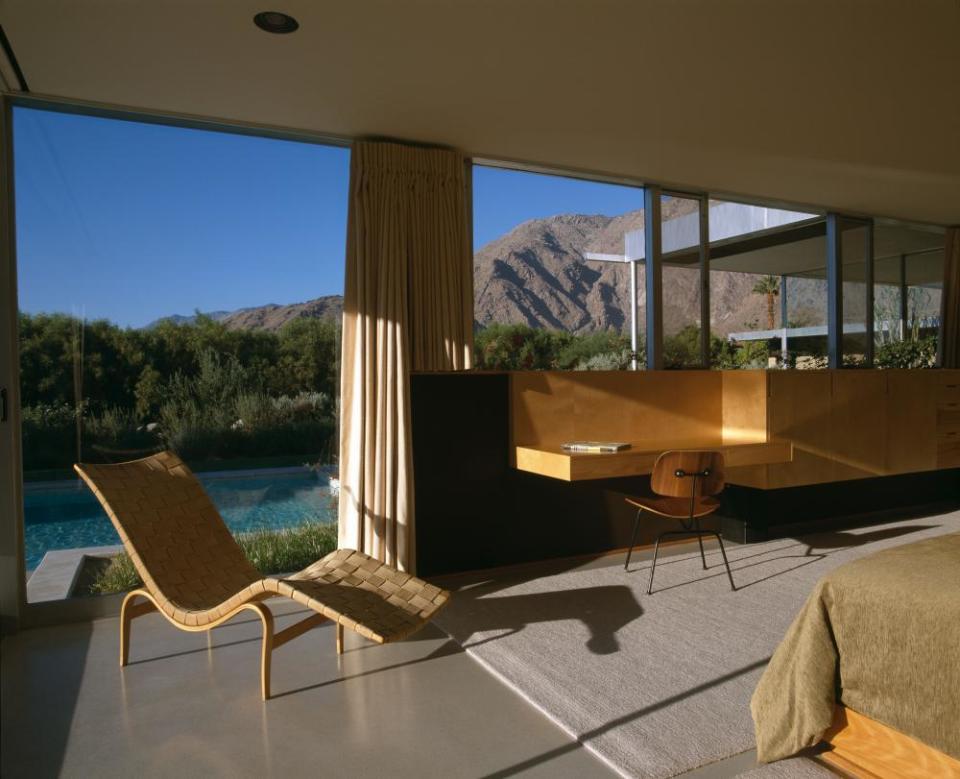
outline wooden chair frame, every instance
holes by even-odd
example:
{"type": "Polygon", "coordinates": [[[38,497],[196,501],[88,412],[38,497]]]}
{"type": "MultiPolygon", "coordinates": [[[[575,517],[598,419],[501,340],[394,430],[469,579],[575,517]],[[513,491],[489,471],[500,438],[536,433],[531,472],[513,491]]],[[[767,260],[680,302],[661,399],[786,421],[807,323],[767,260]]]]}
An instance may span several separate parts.
{"type": "MultiPolygon", "coordinates": [[[[272,651],[331,619],[319,613],[309,616],[276,633],[273,613],[262,601],[253,601],[242,604],[214,622],[203,626],[189,626],[178,623],[166,616],[150,593],[142,588],[128,592],[122,603],[120,618],[120,668],[128,666],[132,621],[137,618],[155,612],[163,614],[169,622],[179,629],[189,632],[209,631],[227,622],[245,610],[253,611],[260,619],[262,624],[261,669],[261,695],[266,702],[271,696],[272,651]],[[143,598],[145,602],[135,603],[137,598],[143,598]]],[[[343,654],[344,630],[343,624],[335,623],[336,653],[343,654]]]]}
{"type": "Polygon", "coordinates": [[[651,487],[660,496],[681,499],[689,498],[687,514],[667,513],[642,498],[627,498],[627,502],[638,508],[624,568],[629,571],[629,564],[636,541],[642,514],[645,510],[679,521],[683,529],[663,531],[657,535],[648,584],[648,595],[652,595],[652,589],[661,539],[670,536],[696,536],[704,570],[708,569],[702,540],[705,535],[713,536],[717,539],[732,591],[736,589],[722,539],[718,532],[700,528],[700,518],[714,512],[720,504],[698,511],[698,498],[718,494],[724,487],[723,454],[715,451],[666,451],[657,458],[651,477],[651,487]]]}
{"type": "Polygon", "coordinates": [[[449,592],[350,548],[336,550],[301,571],[282,578],[263,577],[244,554],[195,476],[174,453],[163,452],[139,460],[111,465],[78,465],[74,467],[96,495],[115,527],[144,585],[128,593],[122,603],[120,621],[120,667],[128,665],[132,620],[158,610],[176,628],[189,632],[209,631],[245,611],[254,611],[262,623],[261,690],[264,700],[270,699],[272,651],[330,619],[336,626],[336,652],[342,654],[345,626],[377,644],[401,640],[423,627],[449,600],[449,592]],[[313,614],[277,633],[272,612],[262,601],[285,596],[313,610],[313,614]]]}

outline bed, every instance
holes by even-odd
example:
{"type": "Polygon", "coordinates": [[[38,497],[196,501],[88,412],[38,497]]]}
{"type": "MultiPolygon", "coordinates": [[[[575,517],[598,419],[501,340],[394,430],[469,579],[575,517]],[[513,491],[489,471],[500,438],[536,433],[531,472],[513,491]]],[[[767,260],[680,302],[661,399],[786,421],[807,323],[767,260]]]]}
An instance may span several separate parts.
{"type": "Polygon", "coordinates": [[[828,751],[822,756],[848,772],[861,776],[906,775],[897,760],[920,771],[919,775],[960,776],[960,532],[888,549],[841,566],[820,580],[774,653],[751,699],[759,761],[777,761],[826,740],[828,751]]]}

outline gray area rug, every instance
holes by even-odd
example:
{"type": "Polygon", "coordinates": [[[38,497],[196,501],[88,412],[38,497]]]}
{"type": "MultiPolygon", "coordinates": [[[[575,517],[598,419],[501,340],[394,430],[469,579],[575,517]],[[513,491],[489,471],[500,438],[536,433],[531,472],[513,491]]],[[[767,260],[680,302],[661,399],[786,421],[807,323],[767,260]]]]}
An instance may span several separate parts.
{"type": "Polygon", "coordinates": [[[760,766],[751,770],[738,774],[741,778],[754,779],[830,779],[838,775],[810,759],[802,758],[791,758],[778,762],[760,766]]]}
{"type": "MultiPolygon", "coordinates": [[[[960,530],[960,511],[937,516],[727,549],[738,591],[730,590],[718,551],[707,552],[708,571],[703,571],[698,553],[677,555],[658,562],[653,596],[645,595],[650,561],[634,559],[629,574],[612,561],[531,578],[483,582],[460,589],[436,622],[476,659],[621,774],[630,777],[671,777],[751,749],[755,745],[748,701],[766,663],[818,578],[839,565],[878,550],[960,530]]],[[[791,766],[766,768],[767,775],[802,776],[819,769],[811,760],[791,766]]]]}

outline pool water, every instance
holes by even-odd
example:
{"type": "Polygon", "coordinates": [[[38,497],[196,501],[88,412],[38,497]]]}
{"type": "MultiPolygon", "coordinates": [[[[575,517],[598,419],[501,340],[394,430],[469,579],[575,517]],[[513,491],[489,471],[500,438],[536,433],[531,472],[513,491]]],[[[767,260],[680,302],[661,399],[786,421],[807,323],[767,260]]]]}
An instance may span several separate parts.
{"type": "MultiPolygon", "coordinates": [[[[297,527],[308,521],[330,522],[336,520],[327,477],[311,471],[232,476],[198,474],[199,479],[231,530],[236,533],[297,527]]],[[[48,550],[121,544],[109,519],[89,489],[78,480],[60,483],[26,484],[24,497],[26,566],[29,571],[35,569],[48,550]]]]}

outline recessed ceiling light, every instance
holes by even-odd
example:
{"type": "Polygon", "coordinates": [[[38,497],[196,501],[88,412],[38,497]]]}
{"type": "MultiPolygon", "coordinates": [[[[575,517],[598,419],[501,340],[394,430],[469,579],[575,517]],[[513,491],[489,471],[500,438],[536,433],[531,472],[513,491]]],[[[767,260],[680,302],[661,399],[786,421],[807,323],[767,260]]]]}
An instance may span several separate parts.
{"type": "Polygon", "coordinates": [[[292,17],[281,12],[270,11],[258,13],[254,16],[254,23],[263,30],[271,33],[280,34],[285,34],[295,32],[299,27],[299,23],[292,17]]]}

